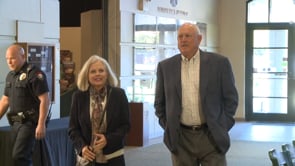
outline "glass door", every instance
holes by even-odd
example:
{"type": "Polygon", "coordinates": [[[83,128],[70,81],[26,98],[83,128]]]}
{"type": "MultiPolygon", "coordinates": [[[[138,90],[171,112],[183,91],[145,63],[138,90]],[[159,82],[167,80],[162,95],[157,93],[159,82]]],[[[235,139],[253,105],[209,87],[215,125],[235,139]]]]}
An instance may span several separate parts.
{"type": "Polygon", "coordinates": [[[247,36],[248,40],[246,47],[246,120],[273,121],[295,121],[294,110],[294,81],[295,75],[294,64],[294,44],[293,25],[289,24],[248,24],[247,36]]]}

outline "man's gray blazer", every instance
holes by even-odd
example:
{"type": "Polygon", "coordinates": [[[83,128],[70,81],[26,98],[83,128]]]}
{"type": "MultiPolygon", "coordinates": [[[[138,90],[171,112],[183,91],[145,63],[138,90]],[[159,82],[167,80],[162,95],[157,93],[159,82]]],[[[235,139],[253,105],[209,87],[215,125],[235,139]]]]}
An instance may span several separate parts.
{"type": "MultiPolygon", "coordinates": [[[[238,104],[238,95],[230,62],[226,57],[214,53],[204,52],[200,50],[200,99],[203,113],[209,130],[213,137],[218,149],[222,153],[226,153],[230,146],[230,140],[228,132],[233,126],[235,122],[233,117],[236,111],[238,104]]],[[[168,148],[173,153],[177,153],[176,149],[179,137],[180,123],[180,118],[182,107],[181,69],[181,55],[179,54],[158,63],[157,71],[157,77],[155,101],[154,103],[156,116],[159,118],[159,123],[164,130],[164,142],[168,148]]]]}

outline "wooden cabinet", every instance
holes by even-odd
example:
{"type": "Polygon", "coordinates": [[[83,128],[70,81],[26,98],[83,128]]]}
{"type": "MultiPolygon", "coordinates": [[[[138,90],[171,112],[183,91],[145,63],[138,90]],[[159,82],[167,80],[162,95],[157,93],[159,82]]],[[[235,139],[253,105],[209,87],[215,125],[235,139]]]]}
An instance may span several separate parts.
{"type": "Polygon", "coordinates": [[[149,138],[149,130],[148,125],[149,127],[148,120],[148,113],[144,106],[146,104],[142,103],[129,103],[130,110],[130,114],[131,128],[126,138],[126,146],[145,146],[149,138]]]}

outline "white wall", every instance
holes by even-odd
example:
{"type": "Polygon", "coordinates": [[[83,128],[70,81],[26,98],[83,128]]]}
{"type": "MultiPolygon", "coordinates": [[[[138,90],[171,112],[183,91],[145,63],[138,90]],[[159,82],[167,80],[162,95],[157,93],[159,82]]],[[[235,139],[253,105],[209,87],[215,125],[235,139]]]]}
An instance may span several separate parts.
{"type": "Polygon", "coordinates": [[[219,52],[224,55],[228,57],[232,64],[239,96],[239,104],[238,109],[236,114],[236,118],[241,119],[245,119],[245,44],[246,14],[246,0],[220,0],[219,11],[220,9],[218,21],[220,26],[220,28],[218,32],[219,36],[219,52]]]}
{"type": "MultiPolygon", "coordinates": [[[[0,93],[2,97],[5,84],[5,79],[8,69],[5,58],[5,52],[8,46],[13,43],[18,42],[41,43],[47,44],[51,44],[55,45],[55,76],[54,80],[55,86],[55,100],[52,106],[52,118],[55,119],[60,117],[59,106],[60,102],[59,91],[59,56],[60,49],[59,42],[59,1],[57,0],[0,0],[0,23],[1,27],[0,36],[0,71],[0,93]]],[[[5,115],[0,121],[0,126],[4,126],[8,125],[5,115]]]]}
{"type": "MultiPolygon", "coordinates": [[[[194,21],[207,24],[207,49],[212,50],[218,50],[218,32],[219,28],[218,15],[219,8],[218,4],[219,0],[178,0],[178,3],[176,7],[171,6],[170,0],[153,0],[144,5],[147,6],[145,10],[139,10],[140,2],[146,0],[130,0],[126,3],[127,0],[120,0],[120,8],[121,14],[126,15],[122,17],[122,21],[127,27],[120,26],[124,30],[121,35],[130,36],[124,32],[128,32],[127,28],[133,28],[129,25],[133,25],[128,22],[131,18],[127,18],[129,13],[129,17],[134,13],[138,13],[155,16],[159,16],[171,18],[175,18],[185,20],[194,21]],[[158,9],[165,9],[166,11],[160,10],[158,9]],[[184,14],[180,12],[186,12],[184,14]]],[[[122,36],[122,41],[125,41],[124,36],[122,36]]]]}

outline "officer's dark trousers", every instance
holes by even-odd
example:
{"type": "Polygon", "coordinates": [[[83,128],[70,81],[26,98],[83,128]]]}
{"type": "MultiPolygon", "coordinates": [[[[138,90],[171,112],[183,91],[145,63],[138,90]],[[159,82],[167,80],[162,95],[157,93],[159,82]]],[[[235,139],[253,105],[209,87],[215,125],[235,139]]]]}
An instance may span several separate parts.
{"type": "Polygon", "coordinates": [[[35,142],[35,125],[31,124],[33,123],[29,121],[22,124],[16,121],[12,126],[12,132],[11,130],[13,144],[12,155],[14,166],[31,166],[32,164],[32,155],[33,149],[35,142]]]}

